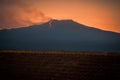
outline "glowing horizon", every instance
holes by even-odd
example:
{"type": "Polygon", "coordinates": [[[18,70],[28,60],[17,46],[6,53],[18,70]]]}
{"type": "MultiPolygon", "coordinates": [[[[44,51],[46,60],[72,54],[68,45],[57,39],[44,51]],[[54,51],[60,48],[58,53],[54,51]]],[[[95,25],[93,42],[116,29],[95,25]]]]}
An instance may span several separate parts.
{"type": "Polygon", "coordinates": [[[0,11],[1,9],[0,18],[0,29],[6,29],[17,28],[39,24],[41,24],[49,21],[52,19],[62,20],[67,19],[71,19],[81,24],[83,24],[91,27],[98,28],[104,30],[116,32],[120,33],[120,25],[119,21],[120,17],[119,12],[120,14],[119,7],[119,1],[115,0],[116,1],[108,0],[25,0],[27,1],[21,0],[10,0],[12,1],[6,0],[1,0],[0,3],[0,11]]]}

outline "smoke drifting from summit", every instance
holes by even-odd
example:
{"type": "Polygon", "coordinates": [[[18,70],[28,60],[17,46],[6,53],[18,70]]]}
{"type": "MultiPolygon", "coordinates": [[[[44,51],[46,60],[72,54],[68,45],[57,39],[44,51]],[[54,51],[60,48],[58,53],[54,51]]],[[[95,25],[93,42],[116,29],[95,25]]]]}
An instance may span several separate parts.
{"type": "Polygon", "coordinates": [[[29,26],[32,25],[41,24],[50,20],[51,20],[50,16],[51,17],[54,19],[60,20],[65,19],[71,19],[79,23],[89,26],[97,28],[104,30],[112,31],[120,33],[120,24],[119,19],[120,21],[120,14],[119,16],[120,10],[119,11],[120,5],[120,0],[0,0],[0,29],[16,28],[29,26]]]}
{"type": "Polygon", "coordinates": [[[31,4],[26,2],[22,2],[22,0],[16,0],[18,1],[14,0],[1,0],[0,3],[1,1],[0,6],[0,12],[1,10],[0,15],[0,29],[6,29],[17,28],[29,26],[34,25],[41,24],[46,22],[50,20],[51,20],[51,18],[47,16],[43,13],[41,12],[39,8],[35,7],[36,6],[32,4],[31,6],[31,4]]]}

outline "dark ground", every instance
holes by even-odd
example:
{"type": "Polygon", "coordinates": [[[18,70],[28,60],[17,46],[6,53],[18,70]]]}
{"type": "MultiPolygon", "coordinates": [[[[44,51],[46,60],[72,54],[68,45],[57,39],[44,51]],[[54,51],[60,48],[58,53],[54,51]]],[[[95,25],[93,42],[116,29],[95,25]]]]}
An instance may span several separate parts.
{"type": "Polygon", "coordinates": [[[26,51],[21,52],[17,51],[7,51],[9,52],[4,51],[0,51],[0,71],[1,75],[0,76],[0,80],[120,80],[120,54],[118,53],[95,53],[77,52],[58,52],[40,51],[36,52],[26,51]]]}

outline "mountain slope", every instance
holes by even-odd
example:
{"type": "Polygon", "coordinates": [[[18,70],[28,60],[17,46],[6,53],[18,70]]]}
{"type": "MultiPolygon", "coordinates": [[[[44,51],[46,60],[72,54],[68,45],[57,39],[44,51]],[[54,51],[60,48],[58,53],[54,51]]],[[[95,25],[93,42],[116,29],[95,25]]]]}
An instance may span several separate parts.
{"type": "Polygon", "coordinates": [[[0,49],[9,49],[26,50],[55,50],[72,51],[93,51],[110,52],[120,52],[120,34],[108,31],[105,31],[98,29],[90,27],[88,27],[84,25],[77,23],[71,20],[62,20],[60,21],[56,20],[52,20],[51,25],[50,27],[50,22],[41,25],[29,26],[31,27],[22,28],[7,30],[1,30],[0,33],[0,49]]]}

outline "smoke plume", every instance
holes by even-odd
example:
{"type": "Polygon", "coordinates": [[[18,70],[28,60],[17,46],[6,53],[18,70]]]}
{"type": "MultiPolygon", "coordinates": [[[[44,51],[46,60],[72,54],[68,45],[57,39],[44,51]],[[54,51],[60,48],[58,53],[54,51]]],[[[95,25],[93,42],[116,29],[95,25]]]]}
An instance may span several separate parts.
{"type": "Polygon", "coordinates": [[[29,2],[25,2],[22,0],[1,0],[0,3],[0,12],[1,10],[0,15],[0,29],[6,29],[17,28],[29,26],[34,25],[41,24],[46,22],[50,20],[51,18],[45,15],[41,12],[39,8],[35,7],[35,6],[33,3],[31,6],[30,2],[28,3],[29,2]]]}

